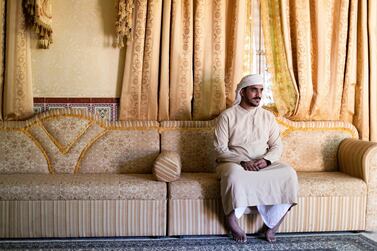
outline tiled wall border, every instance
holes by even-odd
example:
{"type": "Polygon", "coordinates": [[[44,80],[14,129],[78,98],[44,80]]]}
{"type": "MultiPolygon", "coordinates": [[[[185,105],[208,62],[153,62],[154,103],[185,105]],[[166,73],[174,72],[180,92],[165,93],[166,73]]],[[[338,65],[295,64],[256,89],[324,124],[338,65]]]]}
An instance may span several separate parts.
{"type": "Polygon", "coordinates": [[[47,111],[51,109],[71,108],[80,109],[84,109],[90,112],[93,112],[105,119],[112,121],[118,120],[119,98],[70,98],[56,97],[52,98],[42,97],[35,97],[34,100],[34,112],[38,113],[47,111]]]}

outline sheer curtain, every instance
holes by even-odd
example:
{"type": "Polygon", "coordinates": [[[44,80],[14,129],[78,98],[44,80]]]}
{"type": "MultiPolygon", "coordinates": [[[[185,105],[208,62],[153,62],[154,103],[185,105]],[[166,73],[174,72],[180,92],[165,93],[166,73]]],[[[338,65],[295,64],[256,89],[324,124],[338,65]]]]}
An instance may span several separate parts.
{"type": "Polygon", "coordinates": [[[133,18],[133,25],[131,36],[126,45],[126,59],[121,96],[120,120],[135,120],[139,119],[148,120],[202,120],[214,118],[234,100],[234,90],[243,73],[242,65],[245,25],[247,13],[246,0],[216,0],[212,1],[194,0],[175,1],[171,0],[160,0],[152,1],[143,0],[134,2],[133,18]]]}
{"type": "MultiPolygon", "coordinates": [[[[341,1],[332,0],[308,1],[279,0],[281,1],[262,1],[262,14],[265,18],[265,29],[278,31],[268,37],[271,51],[270,60],[274,63],[278,62],[280,67],[275,67],[275,74],[290,74],[292,83],[298,91],[297,106],[289,117],[298,120],[344,120],[353,123],[358,129],[362,139],[377,140],[376,133],[376,69],[376,1],[361,0],[341,1]],[[280,46],[283,40],[284,46],[280,46]]],[[[287,99],[285,92],[278,89],[280,97],[287,103],[291,104],[287,99]]],[[[281,86],[281,82],[276,84],[281,86]]]]}

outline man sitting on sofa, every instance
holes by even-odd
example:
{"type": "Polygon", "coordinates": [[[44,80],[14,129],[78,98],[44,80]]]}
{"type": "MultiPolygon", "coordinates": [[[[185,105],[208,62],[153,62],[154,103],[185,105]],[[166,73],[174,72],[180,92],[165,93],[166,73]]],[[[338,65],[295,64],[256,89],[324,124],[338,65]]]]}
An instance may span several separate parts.
{"type": "Polygon", "coordinates": [[[252,74],[244,77],[237,87],[235,104],[223,112],[219,117],[215,132],[214,146],[217,153],[217,174],[220,179],[222,203],[226,216],[226,223],[235,240],[241,242],[246,242],[247,238],[237,221],[243,214],[250,213],[253,208],[258,210],[264,223],[266,241],[272,242],[276,241],[275,234],[285,215],[292,206],[297,203],[298,184],[297,175],[293,168],[278,161],[282,153],[282,146],[279,127],[276,122],[273,114],[259,106],[263,89],[263,79],[260,75],[252,74]]]}

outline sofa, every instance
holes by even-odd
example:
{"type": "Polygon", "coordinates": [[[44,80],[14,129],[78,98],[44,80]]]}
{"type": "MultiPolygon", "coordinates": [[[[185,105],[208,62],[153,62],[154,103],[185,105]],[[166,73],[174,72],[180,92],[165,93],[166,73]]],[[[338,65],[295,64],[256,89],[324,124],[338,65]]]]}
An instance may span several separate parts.
{"type": "MultiPolygon", "coordinates": [[[[358,140],[358,133],[354,126],[348,123],[337,121],[295,122],[279,117],[277,121],[280,125],[284,151],[281,161],[288,163],[297,171],[299,183],[299,196],[297,206],[292,208],[279,229],[280,232],[357,231],[366,230],[377,231],[377,143],[358,140]]],[[[215,121],[162,121],[160,126],[161,140],[161,151],[175,151],[181,156],[182,170],[180,179],[168,183],[168,235],[172,236],[187,235],[200,235],[223,234],[227,233],[224,223],[224,217],[220,197],[220,185],[215,173],[216,164],[213,143],[215,121]]],[[[248,233],[254,233],[259,231],[263,224],[261,217],[255,213],[240,218],[240,226],[248,233]]]]}
{"type": "Polygon", "coordinates": [[[166,236],[167,208],[167,183],[154,180],[152,173],[153,162],[160,152],[159,123],[147,121],[121,122],[110,123],[99,119],[95,116],[78,110],[54,110],[38,115],[28,121],[10,122],[1,122],[0,129],[0,238],[53,237],[129,236],[166,236]]]}
{"type": "MultiPolygon", "coordinates": [[[[219,181],[215,173],[216,164],[213,146],[213,132],[216,121],[135,121],[107,122],[94,115],[80,110],[58,109],[39,114],[26,121],[0,122],[0,238],[134,236],[170,236],[226,234],[223,212],[221,206],[219,181]],[[166,152],[177,154],[180,163],[173,163],[177,169],[173,180],[164,181],[155,176],[156,160],[166,152]]],[[[282,160],[292,165],[298,174],[300,188],[298,205],[292,208],[279,231],[286,232],[365,230],[377,231],[377,143],[358,140],[357,130],[350,124],[338,121],[295,122],[282,118],[276,118],[282,130],[282,137],[285,148],[282,160]]],[[[240,218],[240,223],[247,233],[256,233],[262,226],[262,220],[256,213],[240,218]]]]}

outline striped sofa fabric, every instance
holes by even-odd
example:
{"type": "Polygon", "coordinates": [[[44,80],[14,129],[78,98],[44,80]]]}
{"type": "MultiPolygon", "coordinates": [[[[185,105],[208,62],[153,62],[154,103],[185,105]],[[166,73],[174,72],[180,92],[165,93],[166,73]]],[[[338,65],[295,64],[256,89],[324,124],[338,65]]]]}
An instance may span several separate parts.
{"type": "MultiPolygon", "coordinates": [[[[355,128],[350,124],[338,121],[293,122],[283,118],[277,118],[280,127],[285,150],[283,157],[283,161],[291,164],[298,173],[299,183],[299,203],[292,209],[278,231],[284,232],[327,231],[362,230],[377,230],[377,144],[358,140],[358,134],[355,128]]],[[[168,235],[225,234],[224,217],[220,197],[220,188],[219,181],[215,174],[215,154],[212,147],[213,137],[213,131],[216,121],[207,121],[162,122],[160,127],[161,135],[161,151],[174,151],[180,154],[182,159],[182,171],[180,179],[169,183],[168,196],[168,235]]],[[[247,233],[255,233],[264,225],[257,212],[240,218],[240,223],[247,233]]]]}

